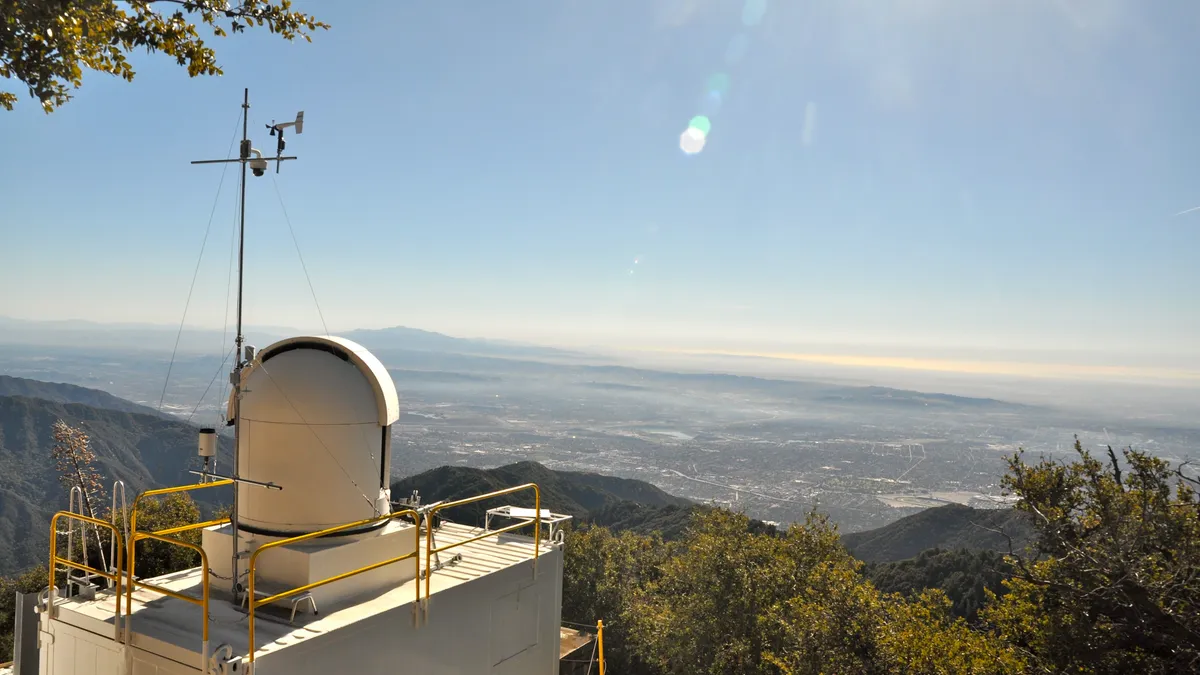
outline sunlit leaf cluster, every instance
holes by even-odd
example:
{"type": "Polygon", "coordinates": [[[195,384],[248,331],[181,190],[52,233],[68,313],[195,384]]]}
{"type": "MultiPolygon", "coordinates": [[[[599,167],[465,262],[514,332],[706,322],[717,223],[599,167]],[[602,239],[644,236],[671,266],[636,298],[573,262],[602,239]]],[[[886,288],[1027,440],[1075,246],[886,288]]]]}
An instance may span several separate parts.
{"type": "MultiPolygon", "coordinates": [[[[685,535],[676,542],[589,526],[567,537],[563,618],[588,624],[603,618],[611,672],[641,675],[767,673],[793,675],[848,673],[980,674],[1055,673],[1103,674],[1200,672],[1200,508],[1195,479],[1161,459],[1132,449],[1097,459],[1077,445],[1076,461],[1043,460],[1030,464],[1019,454],[1010,459],[1005,485],[1019,500],[1017,508],[1030,515],[1037,534],[1033,548],[1009,555],[996,569],[1007,576],[1003,598],[980,585],[985,604],[972,624],[955,615],[950,598],[934,587],[901,595],[879,591],[841,544],[835,528],[816,514],[782,534],[754,533],[746,517],[717,509],[698,511],[685,535]]],[[[920,560],[951,560],[937,554],[920,560]]]]}
{"type": "MultiPolygon", "coordinates": [[[[127,57],[136,49],[165,54],[187,69],[190,76],[223,74],[214,50],[205,43],[202,31],[218,38],[259,26],[290,41],[299,37],[311,42],[311,33],[330,26],[292,8],[291,0],[244,0],[234,3],[221,0],[0,0],[0,77],[23,84],[30,97],[40,102],[47,113],[70,101],[72,91],[82,85],[84,70],[102,72],[132,81],[136,73],[127,57]]],[[[0,106],[11,110],[17,99],[16,93],[0,90],[0,106]]]]}
{"type": "Polygon", "coordinates": [[[95,465],[96,457],[91,445],[89,436],[81,430],[58,420],[53,427],[55,443],[51,451],[61,483],[68,492],[77,487],[81,489],[86,515],[96,517],[104,502],[105,491],[102,478],[95,465]]]}
{"type": "Polygon", "coordinates": [[[1038,665],[1049,672],[1138,673],[1200,672],[1200,504],[1193,480],[1164,460],[1130,448],[1118,455],[1110,447],[1103,462],[1076,443],[1077,461],[1067,464],[1044,459],[1030,466],[1020,455],[1011,459],[1005,486],[1022,498],[1017,507],[1031,514],[1039,532],[1034,555],[1025,558],[1013,556],[1014,578],[1007,582],[1009,594],[983,614],[1008,641],[1031,654],[1038,665]]]}
{"type": "Polygon", "coordinates": [[[605,619],[605,650],[611,671],[641,675],[776,673],[795,675],[825,673],[1018,673],[1024,668],[1023,655],[991,634],[975,631],[952,615],[950,603],[943,593],[933,590],[913,599],[879,592],[860,572],[860,564],[842,548],[835,527],[815,514],[783,535],[751,532],[750,521],[742,515],[714,510],[699,512],[685,537],[675,543],[625,532],[615,536],[603,528],[588,528],[568,538],[564,584],[564,618],[588,623],[605,619]]]}

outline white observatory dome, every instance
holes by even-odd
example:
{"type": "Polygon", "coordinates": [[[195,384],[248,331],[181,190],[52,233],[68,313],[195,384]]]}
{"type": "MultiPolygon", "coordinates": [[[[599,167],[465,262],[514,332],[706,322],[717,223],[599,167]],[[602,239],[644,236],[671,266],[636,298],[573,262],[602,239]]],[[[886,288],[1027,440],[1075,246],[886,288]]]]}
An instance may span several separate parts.
{"type": "Polygon", "coordinates": [[[283,490],[273,490],[250,484],[237,485],[239,529],[267,535],[296,535],[390,513],[390,426],[399,418],[398,398],[394,384],[382,363],[365,348],[347,339],[327,337],[292,337],[266,347],[243,372],[238,471],[240,478],[279,485],[283,490]]]}

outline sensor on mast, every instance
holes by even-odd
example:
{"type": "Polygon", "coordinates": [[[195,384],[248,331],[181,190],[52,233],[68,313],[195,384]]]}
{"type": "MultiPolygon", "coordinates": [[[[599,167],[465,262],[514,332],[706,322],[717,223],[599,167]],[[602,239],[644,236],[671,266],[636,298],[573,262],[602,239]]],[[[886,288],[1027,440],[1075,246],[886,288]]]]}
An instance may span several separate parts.
{"type": "MultiPolygon", "coordinates": [[[[246,171],[248,167],[257,178],[265,175],[270,159],[263,157],[261,151],[253,148],[248,136],[248,111],[250,107],[248,89],[244,89],[242,122],[243,135],[237,159],[204,160],[192,161],[196,164],[241,163],[241,178],[239,228],[237,306],[237,316],[234,365],[230,377],[232,388],[232,402],[230,418],[234,427],[233,475],[226,477],[239,485],[234,489],[233,504],[230,520],[235,544],[231,545],[232,594],[235,599],[240,598],[242,590],[239,571],[240,553],[236,543],[239,531],[239,495],[241,484],[251,484],[280,491],[281,487],[271,482],[252,481],[239,476],[242,425],[240,411],[240,404],[244,389],[241,375],[254,359],[253,348],[249,348],[243,355],[245,337],[243,333],[243,301],[246,183],[246,171]]],[[[279,135],[276,157],[272,158],[277,164],[277,174],[281,161],[298,159],[294,156],[283,156],[283,129],[294,125],[298,134],[303,129],[303,112],[299,112],[294,122],[269,125],[272,135],[279,135]]],[[[207,469],[200,474],[203,480],[218,476],[208,473],[207,469]]]]}
{"type": "Polygon", "coordinates": [[[303,129],[304,112],[299,110],[294,122],[276,123],[274,121],[266,127],[270,130],[270,136],[275,136],[278,131],[277,150],[277,173],[279,173],[279,162],[282,158],[282,154],[286,146],[284,135],[284,130],[288,127],[295,127],[296,134],[301,134],[303,129]]]}

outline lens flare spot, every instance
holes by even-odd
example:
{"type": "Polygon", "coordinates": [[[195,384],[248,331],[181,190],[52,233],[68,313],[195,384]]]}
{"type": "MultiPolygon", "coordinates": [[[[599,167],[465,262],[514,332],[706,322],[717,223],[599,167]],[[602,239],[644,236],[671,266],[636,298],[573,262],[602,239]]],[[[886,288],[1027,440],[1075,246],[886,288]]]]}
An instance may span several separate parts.
{"type": "Polygon", "coordinates": [[[767,9],[767,0],[746,0],[743,8],[742,17],[743,24],[749,27],[758,25],[761,21],[767,9]]]}
{"type": "Polygon", "coordinates": [[[680,147],[683,152],[689,155],[697,154],[702,151],[706,143],[706,136],[697,129],[689,128],[680,136],[680,147]]]}
{"type": "Polygon", "coordinates": [[[743,33],[739,33],[731,39],[725,53],[725,60],[728,65],[733,65],[740,61],[746,54],[749,44],[747,36],[743,33]]]}
{"type": "Polygon", "coordinates": [[[729,90],[731,82],[730,77],[724,73],[715,73],[707,80],[707,89],[710,96],[714,96],[719,100],[723,98],[729,90]]]}
{"type": "Polygon", "coordinates": [[[708,117],[703,115],[699,115],[692,118],[689,124],[689,129],[698,130],[705,138],[711,130],[711,123],[708,117]]]}

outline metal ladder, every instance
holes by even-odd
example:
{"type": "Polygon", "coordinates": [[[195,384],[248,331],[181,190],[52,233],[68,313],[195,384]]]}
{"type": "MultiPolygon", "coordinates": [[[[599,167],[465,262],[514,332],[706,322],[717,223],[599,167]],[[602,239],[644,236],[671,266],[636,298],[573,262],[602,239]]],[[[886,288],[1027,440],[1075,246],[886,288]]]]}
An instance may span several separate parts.
{"type": "MultiPolygon", "coordinates": [[[[87,537],[88,533],[87,523],[71,518],[67,524],[67,559],[73,562],[78,562],[90,568],[87,537]],[[76,561],[75,533],[78,528],[80,544],[78,553],[81,560],[76,561]]],[[[97,575],[74,567],[68,567],[66,574],[66,587],[69,595],[93,595],[100,586],[96,583],[97,575]]],[[[79,485],[70,489],[68,511],[73,514],[90,517],[86,510],[82,489],[79,485]]],[[[103,559],[103,551],[100,551],[102,569],[107,567],[103,559]]],[[[98,531],[93,529],[98,539],[98,531]]]]}
{"type": "MultiPolygon", "coordinates": [[[[89,531],[100,541],[99,528],[76,519],[68,519],[66,534],[67,538],[67,556],[69,560],[90,567],[87,539],[89,531]],[[76,561],[77,550],[74,544],[76,529],[79,533],[80,545],[78,553],[81,560],[76,561]]],[[[70,594],[94,594],[95,591],[108,585],[108,579],[96,574],[70,567],[67,571],[67,589],[70,594]]],[[[129,541],[128,524],[128,511],[126,487],[124,481],[116,480],[113,485],[111,510],[110,514],[114,525],[118,525],[118,512],[121,518],[119,526],[124,544],[129,541]]],[[[73,486],[70,491],[68,512],[84,516],[92,516],[86,510],[81,486],[73,486]]],[[[117,544],[116,539],[111,539],[107,559],[102,548],[99,552],[100,558],[100,568],[107,570],[111,574],[119,574],[123,571],[115,569],[117,544]]]]}
{"type": "MultiPolygon", "coordinates": [[[[124,481],[116,480],[113,485],[112,496],[112,501],[110,513],[114,526],[118,525],[117,519],[118,493],[121,510],[121,519],[119,527],[123,543],[127,546],[130,540],[128,508],[126,498],[126,487],[124,481]]],[[[109,563],[108,568],[111,574],[120,575],[122,570],[116,568],[116,538],[110,542],[109,563]]]]}

